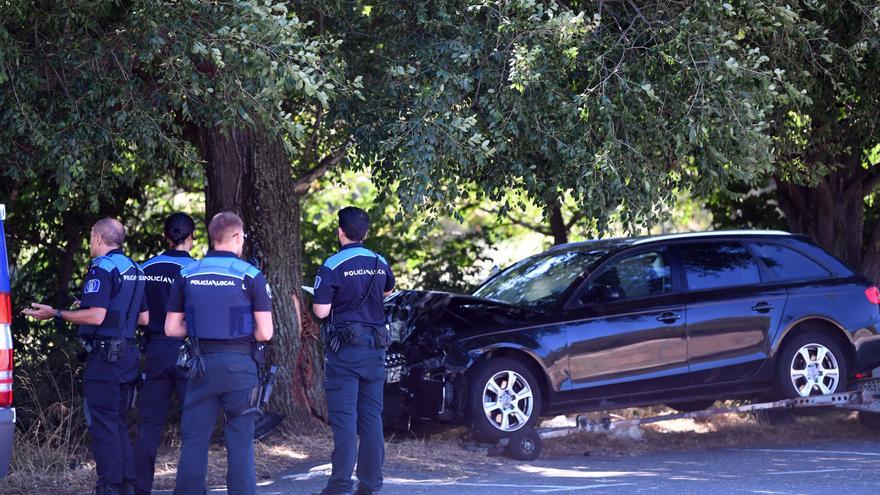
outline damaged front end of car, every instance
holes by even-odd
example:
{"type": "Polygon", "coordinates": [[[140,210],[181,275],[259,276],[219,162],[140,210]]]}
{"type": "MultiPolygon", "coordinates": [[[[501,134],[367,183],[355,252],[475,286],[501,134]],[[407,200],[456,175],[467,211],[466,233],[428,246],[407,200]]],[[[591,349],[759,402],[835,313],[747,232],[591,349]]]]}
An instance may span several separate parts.
{"type": "Polygon", "coordinates": [[[461,420],[465,403],[465,385],[464,374],[474,361],[471,355],[460,346],[456,339],[462,329],[456,327],[456,319],[448,310],[451,301],[461,296],[440,292],[412,291],[400,291],[386,299],[385,307],[392,339],[386,359],[385,409],[384,413],[386,425],[406,425],[409,419],[450,422],[457,422],[461,420]]]}
{"type": "Polygon", "coordinates": [[[427,291],[400,291],[385,300],[385,309],[393,343],[388,350],[386,362],[385,423],[399,425],[410,419],[458,423],[464,418],[468,392],[466,374],[487,350],[487,341],[480,338],[503,329],[511,329],[521,325],[525,318],[535,314],[533,310],[518,307],[499,301],[467,295],[427,291]]]}

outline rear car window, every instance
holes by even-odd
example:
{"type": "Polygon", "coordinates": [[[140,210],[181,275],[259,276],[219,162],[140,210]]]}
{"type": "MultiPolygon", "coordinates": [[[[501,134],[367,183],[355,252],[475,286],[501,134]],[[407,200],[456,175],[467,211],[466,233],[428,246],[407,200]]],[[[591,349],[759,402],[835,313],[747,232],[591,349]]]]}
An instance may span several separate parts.
{"type": "Polygon", "coordinates": [[[788,247],[767,243],[753,243],[754,250],[768,269],[781,280],[801,280],[827,277],[831,275],[829,271],[809,258],[788,247]]]}
{"type": "Polygon", "coordinates": [[[756,261],[745,246],[737,242],[708,242],[704,243],[692,243],[681,245],[680,250],[684,265],[689,290],[698,290],[756,284],[761,283],[759,267],[756,261]]]}

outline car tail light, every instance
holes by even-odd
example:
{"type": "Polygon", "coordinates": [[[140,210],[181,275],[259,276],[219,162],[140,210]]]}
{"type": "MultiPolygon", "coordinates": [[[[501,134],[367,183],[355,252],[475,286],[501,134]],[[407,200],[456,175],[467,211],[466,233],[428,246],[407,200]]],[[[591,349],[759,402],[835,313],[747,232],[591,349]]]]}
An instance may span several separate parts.
{"type": "Polygon", "coordinates": [[[11,407],[13,398],[13,353],[11,331],[11,315],[10,294],[0,294],[0,407],[11,407]]]}
{"type": "Polygon", "coordinates": [[[2,221],[5,220],[5,207],[0,204],[0,407],[11,407],[13,398],[13,349],[11,332],[12,312],[9,277],[5,243],[5,234],[2,221]]]}
{"type": "Polygon", "coordinates": [[[865,290],[865,294],[870,303],[877,305],[880,304],[880,289],[876,286],[871,286],[865,290]]]}

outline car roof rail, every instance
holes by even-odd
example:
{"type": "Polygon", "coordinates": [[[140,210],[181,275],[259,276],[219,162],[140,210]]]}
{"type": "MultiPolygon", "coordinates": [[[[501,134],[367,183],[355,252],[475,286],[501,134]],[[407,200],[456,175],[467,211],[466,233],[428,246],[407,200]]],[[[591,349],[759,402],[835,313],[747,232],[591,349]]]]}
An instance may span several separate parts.
{"type": "Polygon", "coordinates": [[[719,237],[730,236],[734,237],[757,236],[767,236],[790,237],[794,236],[790,232],[778,230],[720,230],[716,231],[692,232],[664,234],[653,236],[648,236],[636,239],[633,244],[635,245],[651,243],[659,241],[682,239],[719,237]]]}

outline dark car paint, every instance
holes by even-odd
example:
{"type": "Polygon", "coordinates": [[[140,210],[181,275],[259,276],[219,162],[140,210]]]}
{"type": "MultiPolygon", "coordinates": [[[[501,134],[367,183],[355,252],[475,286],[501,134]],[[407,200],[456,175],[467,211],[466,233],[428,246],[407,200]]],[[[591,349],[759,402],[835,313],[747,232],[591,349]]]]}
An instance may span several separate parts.
{"type": "MultiPolygon", "coordinates": [[[[601,241],[608,254],[566,290],[556,305],[545,309],[522,308],[495,301],[446,293],[409,291],[390,297],[387,303],[398,340],[391,350],[405,355],[408,373],[401,383],[406,408],[417,417],[455,421],[463,419],[467,370],[482,358],[512,352],[532,366],[544,390],[543,415],[684,401],[698,399],[754,397],[772,391],[776,355],[786,335],[805,320],[833,325],[852,346],[855,367],[862,370],[880,363],[880,308],[868,302],[864,292],[871,283],[839,261],[799,236],[736,235],[732,236],[693,237],[673,240],[631,239],[601,241]],[[779,281],[759,259],[762,284],[688,292],[677,247],[681,243],[717,241],[776,243],[792,248],[828,269],[828,278],[806,281],[779,281]],[[620,258],[660,246],[669,249],[673,276],[673,291],[664,295],[586,305],[580,300],[594,275],[620,258]]],[[[596,242],[582,244],[585,249],[596,249],[596,242]]]]}

